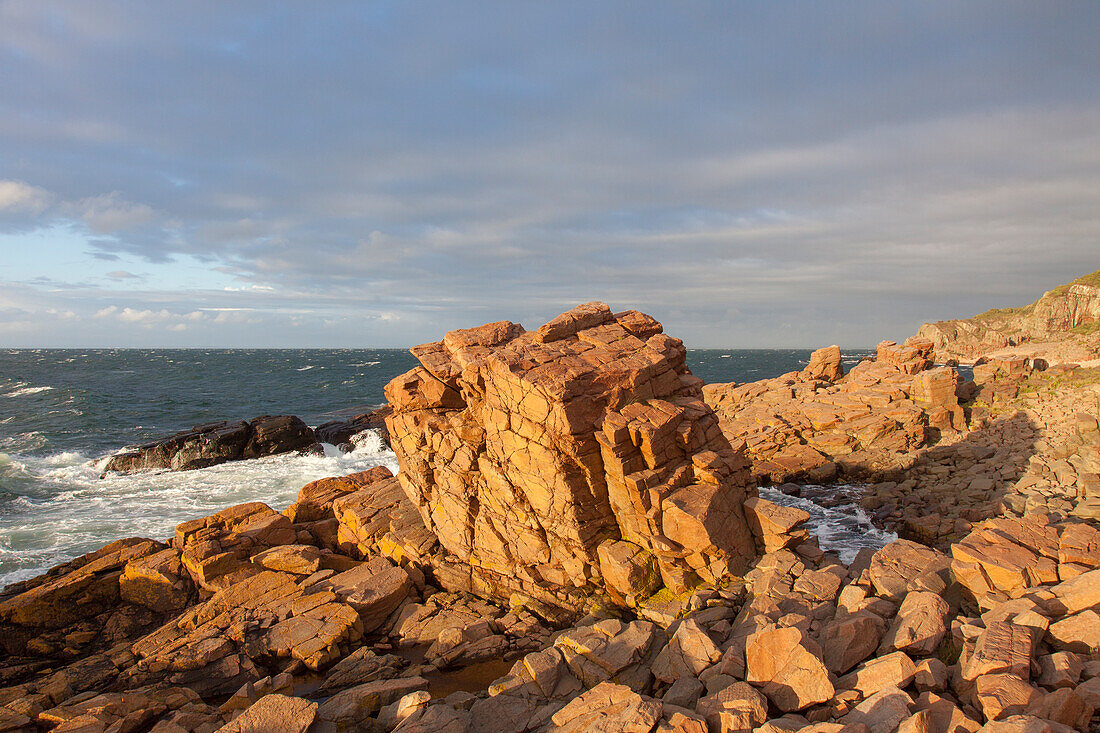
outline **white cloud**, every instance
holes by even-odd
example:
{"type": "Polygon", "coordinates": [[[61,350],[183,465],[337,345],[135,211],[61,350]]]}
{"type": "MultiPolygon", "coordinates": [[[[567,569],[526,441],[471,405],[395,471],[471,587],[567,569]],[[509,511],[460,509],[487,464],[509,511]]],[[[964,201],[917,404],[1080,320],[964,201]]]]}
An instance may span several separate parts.
{"type": "Polygon", "coordinates": [[[36,215],[42,213],[50,204],[52,200],[51,194],[44,189],[16,180],[0,180],[0,212],[28,213],[36,215]]]}

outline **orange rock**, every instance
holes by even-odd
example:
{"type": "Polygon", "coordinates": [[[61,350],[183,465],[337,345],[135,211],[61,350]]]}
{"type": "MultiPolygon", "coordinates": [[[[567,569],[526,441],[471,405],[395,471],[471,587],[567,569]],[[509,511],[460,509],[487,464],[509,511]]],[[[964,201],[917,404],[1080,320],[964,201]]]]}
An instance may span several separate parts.
{"type": "Polygon", "coordinates": [[[263,697],[230,723],[218,729],[218,733],[266,733],[277,730],[287,733],[304,733],[314,721],[319,704],[302,698],[273,694],[263,697]]]}
{"type": "Polygon", "coordinates": [[[763,542],[766,553],[770,553],[799,544],[808,537],[808,531],[801,527],[811,516],[806,512],[796,508],[782,506],[758,497],[753,497],[746,500],[744,504],[747,519],[753,532],[763,542]]]}
{"type": "Polygon", "coordinates": [[[916,673],[916,665],[905,653],[900,651],[869,660],[850,673],[837,680],[837,688],[857,690],[866,696],[888,687],[904,688],[912,681],[916,673]]]}
{"type": "MultiPolygon", "coordinates": [[[[741,571],[755,553],[741,507],[750,478],[745,461],[734,452],[702,398],[699,381],[687,373],[683,343],[662,334],[658,322],[632,311],[616,315],[603,303],[586,303],[552,320],[534,333],[506,321],[448,333],[442,341],[412,349],[422,366],[390,382],[385,391],[394,411],[386,421],[401,468],[400,486],[456,565],[439,575],[451,588],[506,600],[517,593],[551,605],[580,608],[582,592],[573,589],[604,585],[597,549],[604,540],[621,538],[654,555],[664,583],[677,592],[701,581],[717,582],[741,571]]],[[[357,533],[350,518],[348,535],[357,533]]]]}
{"type": "Polygon", "coordinates": [[[975,694],[984,715],[989,720],[1026,713],[1033,703],[1042,697],[1043,693],[1016,675],[1003,673],[981,675],[975,679],[975,694]]]}
{"type": "Polygon", "coordinates": [[[623,733],[649,733],[662,715],[662,706],[659,701],[644,698],[625,686],[604,681],[571,701],[552,716],[555,731],[562,733],[581,733],[589,731],[617,731],[623,733]]]}
{"type": "Polygon", "coordinates": [[[1000,673],[1012,674],[1026,681],[1030,678],[1031,656],[1033,641],[1031,631],[1024,626],[1002,621],[995,621],[987,624],[987,628],[978,636],[972,653],[960,659],[963,678],[967,680],[974,680],[981,675],[1000,673]]]}
{"type": "Polygon", "coordinates": [[[23,626],[59,628],[79,620],[99,614],[113,606],[119,599],[119,581],[126,563],[162,550],[165,545],[145,538],[131,538],[114,542],[71,563],[76,568],[18,595],[0,601],[0,620],[23,626]]]}
{"type": "Polygon", "coordinates": [[[194,591],[194,584],[180,561],[180,552],[172,548],[168,548],[156,553],[131,560],[127,563],[119,580],[121,598],[128,602],[138,604],[162,613],[177,611],[186,606],[194,591]]]}
{"type": "Polygon", "coordinates": [[[766,696],[782,710],[786,712],[801,710],[811,705],[827,701],[834,695],[834,688],[829,679],[828,671],[822,661],[820,647],[797,628],[785,628],[769,627],[750,636],[746,648],[746,680],[759,687],[766,696]]]}
{"type": "Polygon", "coordinates": [[[378,481],[393,477],[391,473],[385,466],[378,466],[368,470],[339,477],[329,477],[316,480],[303,486],[299,491],[296,502],[283,512],[295,523],[317,521],[334,516],[332,512],[332,505],[335,500],[347,494],[355,492],[378,481]]]}
{"type": "Polygon", "coordinates": [[[805,379],[817,379],[830,382],[834,382],[840,379],[844,374],[842,363],[840,346],[836,345],[820,348],[812,352],[808,365],[802,371],[800,376],[805,379]]]}

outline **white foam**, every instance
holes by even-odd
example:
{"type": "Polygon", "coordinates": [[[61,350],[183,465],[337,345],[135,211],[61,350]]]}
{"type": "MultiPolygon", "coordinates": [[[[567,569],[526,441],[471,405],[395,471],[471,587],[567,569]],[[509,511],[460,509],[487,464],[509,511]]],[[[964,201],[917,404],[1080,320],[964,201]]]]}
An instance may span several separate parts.
{"type": "Polygon", "coordinates": [[[315,368],[313,365],[308,365],[296,369],[296,371],[306,371],[315,368]]]}
{"type": "Polygon", "coordinates": [[[99,478],[106,460],[70,451],[44,457],[10,456],[5,472],[17,472],[35,483],[35,494],[5,502],[0,518],[0,586],[38,575],[51,567],[123,537],[141,536],[161,540],[171,537],[179,522],[211,514],[232,505],[261,500],[279,512],[294,501],[301,486],[323,477],[344,475],[382,465],[397,473],[396,456],[378,442],[364,441],[353,451],[345,454],[334,446],[325,446],[324,455],[289,454],[229,463],[198,470],[179,472],[158,471],[128,475],[112,474],[99,478]]]}
{"type": "Polygon", "coordinates": [[[759,496],[775,503],[804,510],[811,515],[805,526],[818,539],[821,550],[836,551],[846,566],[853,561],[860,550],[867,548],[876,550],[898,539],[895,533],[876,528],[858,504],[858,496],[863,492],[859,487],[850,485],[839,485],[834,487],[811,487],[839,492],[846,498],[851,498],[851,502],[841,503],[834,507],[823,507],[806,498],[785,494],[774,488],[764,487],[759,489],[759,496]]]}
{"type": "Polygon", "coordinates": [[[55,389],[51,386],[39,386],[37,387],[23,387],[15,390],[4,395],[6,397],[17,397],[31,395],[55,389]]]}

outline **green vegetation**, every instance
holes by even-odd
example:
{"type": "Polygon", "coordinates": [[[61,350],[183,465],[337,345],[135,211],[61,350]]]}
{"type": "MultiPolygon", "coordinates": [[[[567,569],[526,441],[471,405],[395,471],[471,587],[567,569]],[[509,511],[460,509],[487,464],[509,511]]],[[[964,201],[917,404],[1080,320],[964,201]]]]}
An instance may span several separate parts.
{"type": "Polygon", "coordinates": [[[1084,275],[1076,279],[1069,283],[1060,286],[1049,292],[1054,295],[1061,295],[1067,292],[1072,285],[1083,285],[1100,288],[1100,269],[1092,273],[1084,275]]]}
{"type": "MultiPolygon", "coordinates": [[[[986,323],[1026,317],[1034,312],[1037,301],[1026,305],[1017,307],[1001,308],[993,308],[970,319],[980,323],[986,323]]],[[[1058,296],[1066,294],[1072,285],[1083,285],[1100,288],[1100,269],[1092,273],[1081,276],[1071,282],[1058,286],[1047,293],[1052,296],[1058,296]]],[[[1093,324],[1088,324],[1093,329],[1084,331],[1078,331],[1074,329],[1073,333],[1082,333],[1089,334],[1100,331],[1100,327],[1093,324]]]]}
{"type": "Polygon", "coordinates": [[[1075,327],[1069,330],[1069,333],[1080,335],[1086,335],[1086,336],[1100,333],[1100,321],[1096,322],[1088,323],[1082,323],[1075,327]]]}
{"type": "Polygon", "coordinates": [[[973,320],[982,321],[990,321],[999,320],[1028,315],[1034,310],[1034,303],[1025,306],[1010,308],[994,308],[975,316],[973,320]]]}

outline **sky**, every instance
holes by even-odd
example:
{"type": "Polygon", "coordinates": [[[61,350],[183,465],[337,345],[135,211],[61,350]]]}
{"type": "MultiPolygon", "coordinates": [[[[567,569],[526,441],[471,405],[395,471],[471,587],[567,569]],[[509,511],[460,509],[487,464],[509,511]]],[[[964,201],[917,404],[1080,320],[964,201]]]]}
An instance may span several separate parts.
{"type": "Polygon", "coordinates": [[[1100,264],[1100,4],[1091,0],[791,2],[394,1],[316,3],[4,0],[0,4],[0,347],[403,347],[438,339],[448,330],[507,318],[533,328],[580,302],[597,300],[650,313],[691,348],[864,346],[913,334],[921,323],[1025,303],[1100,264]]]}

